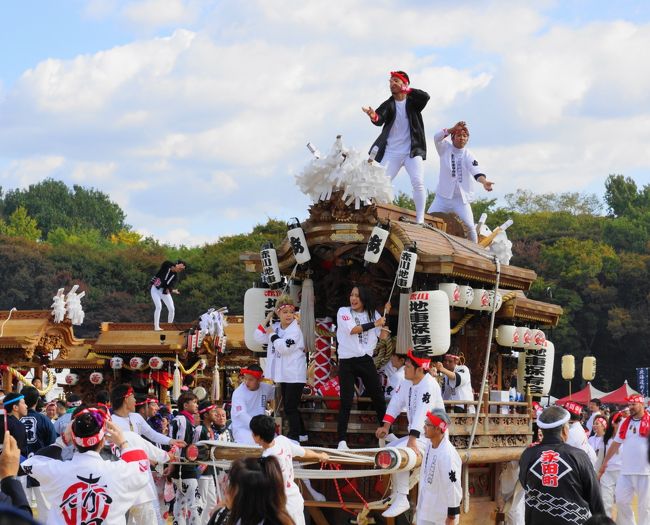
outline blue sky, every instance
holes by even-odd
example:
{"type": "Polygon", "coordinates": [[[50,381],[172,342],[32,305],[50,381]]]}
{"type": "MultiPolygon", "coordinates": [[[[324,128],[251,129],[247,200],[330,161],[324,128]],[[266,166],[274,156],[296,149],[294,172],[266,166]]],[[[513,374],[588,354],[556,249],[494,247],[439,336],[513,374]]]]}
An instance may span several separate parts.
{"type": "MultiPolygon", "coordinates": [[[[243,231],[269,218],[305,217],[309,201],[294,185],[294,177],[309,159],[304,144],[310,140],[326,151],[339,132],[348,146],[365,151],[378,133],[359,109],[363,104],[376,106],[387,97],[387,72],[399,68],[409,72],[413,85],[432,94],[424,116],[431,154],[425,164],[426,187],[435,188],[438,167],[431,139],[436,130],[462,119],[471,124],[471,148],[495,183],[495,197],[518,190],[601,192],[608,173],[629,174],[641,185],[650,183],[650,64],[642,58],[650,47],[650,5],[646,2],[514,2],[403,2],[359,0],[265,0],[215,2],[206,0],[101,0],[52,2],[28,1],[2,3],[0,16],[0,185],[6,190],[51,177],[104,190],[124,208],[134,229],[170,243],[198,244],[243,231]]],[[[411,192],[405,173],[396,179],[397,189],[411,192]]]]}

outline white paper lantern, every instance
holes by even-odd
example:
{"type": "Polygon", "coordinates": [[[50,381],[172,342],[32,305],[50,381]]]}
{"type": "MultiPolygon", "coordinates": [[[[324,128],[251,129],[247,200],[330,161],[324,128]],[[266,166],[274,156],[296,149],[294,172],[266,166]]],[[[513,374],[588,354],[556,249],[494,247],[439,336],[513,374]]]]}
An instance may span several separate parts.
{"type": "Polygon", "coordinates": [[[517,330],[518,334],[516,343],[512,344],[514,348],[525,349],[532,347],[531,343],[532,339],[532,332],[529,328],[525,327],[518,327],[517,330]]]}
{"type": "Polygon", "coordinates": [[[102,383],[104,379],[104,377],[102,373],[98,372],[94,372],[90,374],[89,378],[90,382],[94,385],[98,385],[102,383]]]}
{"type": "Polygon", "coordinates": [[[160,357],[156,356],[152,356],[149,360],[148,362],[149,366],[152,370],[159,370],[163,367],[164,363],[162,359],[160,357]]]}
{"type": "Polygon", "coordinates": [[[519,353],[518,368],[518,377],[517,390],[522,394],[526,394],[528,388],[530,389],[530,393],[535,396],[547,396],[552,385],[553,369],[555,352],[553,343],[547,340],[547,345],[541,349],[532,349],[519,353]]]}
{"type": "Polygon", "coordinates": [[[138,370],[142,368],[144,366],[144,362],[142,358],[140,357],[132,357],[129,362],[129,366],[134,369],[138,370]]]}
{"type": "Polygon", "coordinates": [[[448,297],[450,307],[451,306],[459,306],[461,302],[460,286],[455,283],[439,283],[439,290],[445,292],[448,297]]]}
{"type": "Polygon", "coordinates": [[[474,290],[471,286],[467,285],[459,285],[460,296],[459,307],[465,308],[469,307],[472,303],[475,295],[474,290]]]}
{"type": "Polygon", "coordinates": [[[518,327],[511,325],[500,325],[495,331],[495,337],[498,344],[505,347],[517,347],[519,340],[519,334],[518,327]]]}
{"type": "Polygon", "coordinates": [[[71,386],[76,385],[79,381],[79,374],[70,373],[65,376],[65,380],[66,384],[71,386]]]}
{"type": "Polygon", "coordinates": [[[469,306],[470,309],[478,311],[486,311],[490,309],[490,298],[489,291],[485,289],[479,288],[481,289],[474,289],[474,294],[472,302],[469,306]]]}
{"type": "Polygon", "coordinates": [[[277,253],[273,247],[272,243],[267,243],[260,253],[262,268],[262,272],[266,283],[270,285],[277,283],[281,281],[281,275],[278,262],[277,253]]]}
{"type": "Polygon", "coordinates": [[[532,340],[531,347],[535,349],[539,349],[544,348],[546,341],[546,336],[543,331],[535,328],[532,332],[532,340]]]}
{"type": "Polygon", "coordinates": [[[450,346],[450,312],[447,294],[439,290],[433,291],[420,291],[411,293],[409,299],[409,312],[414,352],[426,352],[433,356],[441,355],[447,352],[450,346]]]}
{"type": "Polygon", "coordinates": [[[417,253],[408,248],[407,250],[402,251],[397,272],[396,286],[403,289],[411,288],[413,281],[417,260],[417,253]]]}
{"type": "Polygon", "coordinates": [[[494,309],[496,312],[501,308],[502,302],[502,295],[494,290],[488,291],[489,301],[489,305],[488,309],[490,312],[494,309]]]}
{"type": "MultiPolygon", "coordinates": [[[[563,380],[572,380],[575,375],[575,356],[568,354],[562,356],[561,365],[561,372],[563,380]]],[[[550,343],[547,341],[547,345],[550,343]]]]}
{"type": "Polygon", "coordinates": [[[123,365],[123,358],[118,356],[115,356],[110,359],[110,367],[114,370],[122,369],[123,365]]]}
{"type": "Polygon", "coordinates": [[[591,381],[595,378],[596,372],[596,358],[592,356],[587,356],[583,358],[582,367],[582,376],[585,381],[591,381]]]}
{"type": "Polygon", "coordinates": [[[387,239],[389,235],[389,231],[383,228],[379,224],[372,229],[364,255],[364,260],[371,263],[377,263],[379,260],[387,239]]]}
{"type": "Polygon", "coordinates": [[[252,288],[245,291],[244,302],[244,319],[245,343],[248,349],[257,352],[265,352],[264,346],[256,342],[254,338],[254,333],[257,328],[265,319],[270,311],[274,310],[278,297],[282,294],[281,290],[273,290],[265,288],[252,288]]]}
{"type": "Polygon", "coordinates": [[[294,219],[296,220],[289,223],[289,229],[287,233],[290,245],[297,263],[302,264],[308,262],[311,258],[304,232],[297,218],[294,219]]]}

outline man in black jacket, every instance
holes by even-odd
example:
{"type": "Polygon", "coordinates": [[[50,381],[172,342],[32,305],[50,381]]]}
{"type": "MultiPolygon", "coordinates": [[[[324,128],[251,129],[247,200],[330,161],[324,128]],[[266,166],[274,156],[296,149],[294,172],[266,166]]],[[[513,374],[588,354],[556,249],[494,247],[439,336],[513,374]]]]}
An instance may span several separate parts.
{"type": "Polygon", "coordinates": [[[545,409],[537,419],[538,427],[542,430],[543,438],[540,444],[534,445],[523,452],[519,462],[520,468],[519,479],[525,492],[525,525],[581,525],[593,514],[605,513],[599,485],[592,463],[584,451],[566,444],[569,432],[569,412],[558,406],[552,406],[545,409]]]}
{"type": "Polygon", "coordinates": [[[178,278],[179,273],[186,269],[185,261],[179,260],[175,263],[170,261],[164,261],[157,273],[151,280],[151,296],[155,306],[154,317],[154,330],[161,331],[160,322],[160,317],[162,310],[162,306],[161,301],[165,303],[168,311],[168,323],[172,323],[174,319],[175,311],[172,295],[181,293],[173,287],[178,278]]]}
{"type": "Polygon", "coordinates": [[[383,126],[382,132],[370,148],[371,156],[376,147],[375,160],[386,167],[386,174],[393,180],[403,165],[409,175],[413,190],[413,197],[416,208],[416,219],[418,223],[423,223],[426,195],[424,184],[423,162],[426,158],[426,141],[423,121],[421,113],[425,107],[430,97],[426,92],[409,87],[410,79],[404,71],[395,71],[390,74],[389,87],[392,95],[375,110],[370,106],[362,108],[376,126],[383,126]]]}
{"type": "Polygon", "coordinates": [[[0,455],[0,504],[15,507],[19,509],[27,515],[31,516],[32,512],[21,483],[16,478],[19,468],[20,453],[16,441],[9,432],[4,432],[3,449],[0,455]]]}
{"type": "Polygon", "coordinates": [[[28,408],[24,400],[24,395],[16,392],[9,392],[5,397],[3,401],[4,409],[6,413],[6,420],[7,428],[5,428],[4,419],[0,417],[0,437],[4,436],[7,429],[16,441],[21,454],[25,459],[28,455],[25,425],[21,423],[20,418],[27,415],[28,408]]]}

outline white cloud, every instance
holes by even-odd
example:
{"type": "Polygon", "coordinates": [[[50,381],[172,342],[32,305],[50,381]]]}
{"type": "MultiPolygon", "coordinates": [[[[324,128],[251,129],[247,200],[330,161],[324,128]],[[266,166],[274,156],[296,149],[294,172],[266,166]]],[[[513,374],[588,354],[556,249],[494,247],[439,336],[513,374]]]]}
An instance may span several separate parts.
{"type": "MultiPolygon", "coordinates": [[[[415,87],[427,90],[432,97],[424,113],[430,151],[425,170],[429,188],[435,185],[437,162],[431,138],[435,130],[464,118],[472,124],[472,148],[497,183],[496,196],[523,186],[535,191],[574,190],[588,187],[611,172],[649,169],[650,62],[640,60],[650,43],[650,26],[627,22],[589,23],[570,27],[553,22],[543,8],[505,1],[435,5],[425,2],[396,5],[388,1],[350,0],[345,2],[284,0],[240,2],[94,0],[86,7],[85,16],[125,21],[151,35],[156,28],[169,27],[169,36],[147,37],[122,45],[67,60],[53,57],[32,66],[0,98],[0,156],[9,162],[0,179],[5,188],[25,185],[53,174],[69,182],[96,186],[125,208],[128,221],[139,230],[179,244],[242,231],[269,217],[305,216],[307,200],[296,190],[292,176],[309,158],[303,144],[310,140],[325,151],[339,132],[348,145],[364,151],[379,132],[360,111],[362,104],[376,106],[388,97],[387,74],[396,67],[408,71],[415,87]]],[[[399,176],[397,185],[409,191],[408,176],[399,176]]]]}

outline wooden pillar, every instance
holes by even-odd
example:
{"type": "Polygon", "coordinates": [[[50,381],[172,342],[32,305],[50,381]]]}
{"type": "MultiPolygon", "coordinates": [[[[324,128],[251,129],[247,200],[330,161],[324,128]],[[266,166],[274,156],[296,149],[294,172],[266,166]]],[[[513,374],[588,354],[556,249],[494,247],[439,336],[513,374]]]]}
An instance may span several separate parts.
{"type": "Polygon", "coordinates": [[[502,380],[503,370],[503,357],[501,353],[497,353],[497,390],[503,390],[502,386],[503,386],[502,380]]]}
{"type": "Polygon", "coordinates": [[[8,369],[3,372],[2,376],[3,382],[3,388],[5,392],[6,393],[7,393],[13,390],[13,377],[10,371],[8,369]]]}

